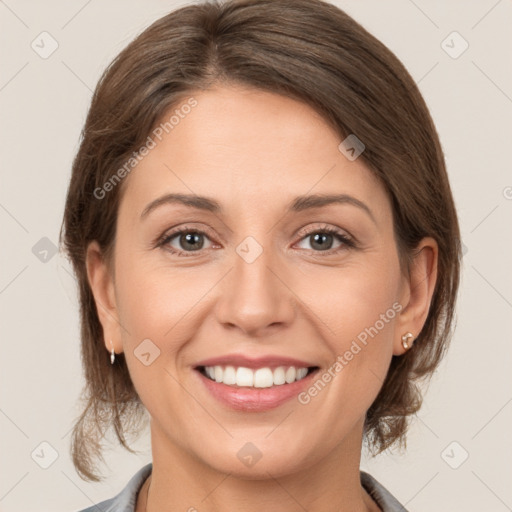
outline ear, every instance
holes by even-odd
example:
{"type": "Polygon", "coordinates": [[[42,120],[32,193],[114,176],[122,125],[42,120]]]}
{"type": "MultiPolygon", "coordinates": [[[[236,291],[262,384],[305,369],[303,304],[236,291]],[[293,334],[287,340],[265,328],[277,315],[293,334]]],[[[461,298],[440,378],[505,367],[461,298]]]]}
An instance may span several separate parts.
{"type": "Polygon", "coordinates": [[[418,244],[414,252],[408,275],[403,276],[403,282],[400,302],[402,309],[397,321],[393,351],[393,355],[403,355],[406,351],[402,345],[402,336],[409,331],[414,336],[409,340],[409,344],[417,338],[424,325],[427,318],[437,278],[438,248],[437,242],[432,237],[425,237],[418,244]]]}
{"type": "Polygon", "coordinates": [[[86,266],[88,279],[95,301],[98,316],[103,328],[104,342],[107,351],[110,352],[113,345],[115,353],[122,353],[120,325],[118,318],[115,296],[114,281],[99,245],[95,240],[88,245],[86,253],[86,266]]]}

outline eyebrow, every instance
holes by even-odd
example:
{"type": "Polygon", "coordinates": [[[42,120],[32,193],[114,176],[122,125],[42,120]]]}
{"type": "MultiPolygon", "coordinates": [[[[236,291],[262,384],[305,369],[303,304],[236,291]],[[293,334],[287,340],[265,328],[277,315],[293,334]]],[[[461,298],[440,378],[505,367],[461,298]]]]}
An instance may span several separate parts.
{"type": "MultiPolygon", "coordinates": [[[[287,212],[299,212],[310,209],[322,207],[333,204],[348,204],[359,208],[366,212],[375,224],[376,220],[371,210],[365,203],[354,197],[346,194],[316,194],[296,197],[288,206],[287,212]]],[[[147,205],[140,216],[141,220],[147,217],[152,211],[165,204],[179,204],[194,208],[219,214],[223,211],[220,203],[213,199],[208,197],[192,194],[170,193],[162,196],[156,199],[147,205]]]]}

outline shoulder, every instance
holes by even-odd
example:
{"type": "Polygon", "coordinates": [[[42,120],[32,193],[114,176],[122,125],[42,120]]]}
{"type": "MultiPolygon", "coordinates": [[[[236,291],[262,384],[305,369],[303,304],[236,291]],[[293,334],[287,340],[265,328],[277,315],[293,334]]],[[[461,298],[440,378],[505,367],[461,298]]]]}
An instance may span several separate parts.
{"type": "Polygon", "coordinates": [[[151,472],[152,470],[152,463],[149,463],[138,471],[130,480],[120,493],[114,497],[91,506],[78,512],[135,512],[135,507],[138,493],[144,482],[151,472]]]}
{"type": "Polygon", "coordinates": [[[113,499],[106,500],[102,502],[95,504],[90,507],[81,510],[76,512],[110,512],[112,509],[113,503],[115,499],[116,498],[111,498],[113,499]]]}
{"type": "Polygon", "coordinates": [[[372,476],[364,471],[360,471],[361,483],[364,488],[379,506],[382,510],[382,512],[407,512],[407,510],[389,491],[372,476]]]}

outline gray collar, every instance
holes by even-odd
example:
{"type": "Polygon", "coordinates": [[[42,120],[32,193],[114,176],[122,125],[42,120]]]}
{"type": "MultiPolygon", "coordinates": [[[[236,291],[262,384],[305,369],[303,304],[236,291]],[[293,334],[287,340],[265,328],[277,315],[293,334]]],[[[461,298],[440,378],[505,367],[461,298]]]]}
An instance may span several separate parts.
{"type": "MultiPolygon", "coordinates": [[[[135,508],[138,494],[143,484],[151,473],[152,469],[152,462],[143,467],[133,476],[125,487],[119,494],[112,498],[85,509],[79,512],[135,512],[135,508]]],[[[404,506],[399,503],[393,495],[374,478],[369,474],[360,470],[361,479],[361,483],[364,488],[381,508],[383,512],[407,512],[404,506]]]]}

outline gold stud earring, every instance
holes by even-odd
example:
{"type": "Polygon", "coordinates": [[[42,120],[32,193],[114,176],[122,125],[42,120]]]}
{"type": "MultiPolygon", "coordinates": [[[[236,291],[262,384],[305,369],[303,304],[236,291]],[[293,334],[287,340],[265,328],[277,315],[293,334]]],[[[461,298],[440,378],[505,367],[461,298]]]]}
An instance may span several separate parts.
{"type": "Polygon", "coordinates": [[[112,340],[110,340],[111,348],[111,353],[110,358],[112,366],[113,365],[115,360],[115,354],[113,345],[112,340]]]}
{"type": "Polygon", "coordinates": [[[409,340],[414,338],[413,334],[409,332],[407,332],[407,333],[403,335],[401,339],[402,341],[402,345],[405,350],[409,350],[411,347],[414,340],[409,344],[409,340]]]}

